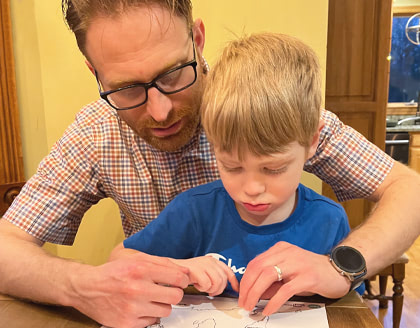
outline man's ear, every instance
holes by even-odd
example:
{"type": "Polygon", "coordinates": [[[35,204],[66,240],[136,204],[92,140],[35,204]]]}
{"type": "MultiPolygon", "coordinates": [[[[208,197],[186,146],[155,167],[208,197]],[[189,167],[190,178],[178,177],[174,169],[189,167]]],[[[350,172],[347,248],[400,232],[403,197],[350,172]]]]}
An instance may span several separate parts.
{"type": "Polygon", "coordinates": [[[325,125],[325,123],[321,118],[318,125],[318,128],[312,139],[312,141],[309,147],[308,152],[307,159],[309,159],[315,155],[319,142],[320,134],[325,125]]]}
{"type": "Polygon", "coordinates": [[[95,74],[95,70],[89,61],[88,61],[86,58],[85,63],[90,71],[91,71],[94,76],[95,74]]]}
{"type": "Polygon", "coordinates": [[[205,28],[202,20],[201,19],[197,19],[194,23],[192,28],[196,47],[200,56],[202,56],[203,51],[205,42],[205,28]]]}

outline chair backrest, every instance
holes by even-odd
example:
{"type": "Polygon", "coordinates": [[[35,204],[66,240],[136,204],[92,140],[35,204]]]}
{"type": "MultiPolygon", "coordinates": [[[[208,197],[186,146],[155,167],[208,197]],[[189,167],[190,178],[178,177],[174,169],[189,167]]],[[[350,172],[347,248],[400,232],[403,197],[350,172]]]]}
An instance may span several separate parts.
{"type": "Polygon", "coordinates": [[[12,203],[14,199],[19,193],[24,184],[24,182],[20,182],[16,183],[0,184],[0,217],[5,213],[8,208],[12,203]]]}

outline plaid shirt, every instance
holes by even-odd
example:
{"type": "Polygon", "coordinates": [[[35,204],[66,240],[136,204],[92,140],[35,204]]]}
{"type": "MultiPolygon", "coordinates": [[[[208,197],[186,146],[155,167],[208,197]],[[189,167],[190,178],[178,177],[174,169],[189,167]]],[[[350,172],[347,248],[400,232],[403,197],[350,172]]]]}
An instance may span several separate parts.
{"type": "MultiPolygon", "coordinates": [[[[219,177],[214,155],[202,129],[198,129],[191,141],[181,149],[175,152],[165,152],[154,149],[132,131],[104,101],[99,100],[82,109],[61,139],[56,142],[48,156],[41,162],[35,175],[29,180],[4,216],[7,220],[43,241],[68,245],[72,244],[84,213],[101,199],[111,197],[119,206],[124,232],[127,237],[143,228],[156,217],[167,204],[179,193],[198,185],[213,181],[219,177]]],[[[349,199],[369,196],[381,183],[392,168],[393,160],[351,128],[342,124],[335,115],[327,111],[322,111],[322,117],[326,124],[321,134],[320,143],[315,156],[305,164],[305,170],[313,173],[332,186],[340,202],[349,199]]]]}

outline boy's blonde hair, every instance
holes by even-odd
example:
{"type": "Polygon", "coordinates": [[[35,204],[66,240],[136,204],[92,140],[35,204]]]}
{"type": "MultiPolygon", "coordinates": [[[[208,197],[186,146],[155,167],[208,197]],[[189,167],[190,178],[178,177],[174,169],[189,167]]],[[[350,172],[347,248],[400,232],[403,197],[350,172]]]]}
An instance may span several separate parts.
{"type": "Polygon", "coordinates": [[[230,42],[223,51],[221,56],[212,69],[206,83],[201,110],[202,123],[210,142],[222,151],[230,152],[237,150],[239,157],[245,149],[256,155],[267,155],[284,151],[289,143],[296,141],[303,146],[309,147],[318,127],[322,99],[320,67],[317,56],[311,48],[297,39],[286,35],[270,33],[261,33],[230,42]]]}

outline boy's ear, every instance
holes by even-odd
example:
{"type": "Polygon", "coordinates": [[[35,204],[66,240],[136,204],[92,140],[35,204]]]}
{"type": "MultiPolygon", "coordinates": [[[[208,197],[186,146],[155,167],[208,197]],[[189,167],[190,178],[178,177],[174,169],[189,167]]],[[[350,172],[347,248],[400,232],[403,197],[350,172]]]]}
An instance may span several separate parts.
{"type": "Polygon", "coordinates": [[[325,125],[325,123],[321,118],[319,122],[318,128],[312,139],[311,145],[309,147],[308,152],[307,159],[309,159],[314,156],[318,146],[319,142],[320,134],[325,125]]]}
{"type": "Polygon", "coordinates": [[[95,71],[93,67],[90,62],[89,62],[86,58],[85,63],[90,71],[91,71],[93,75],[95,75],[95,71]]]}

